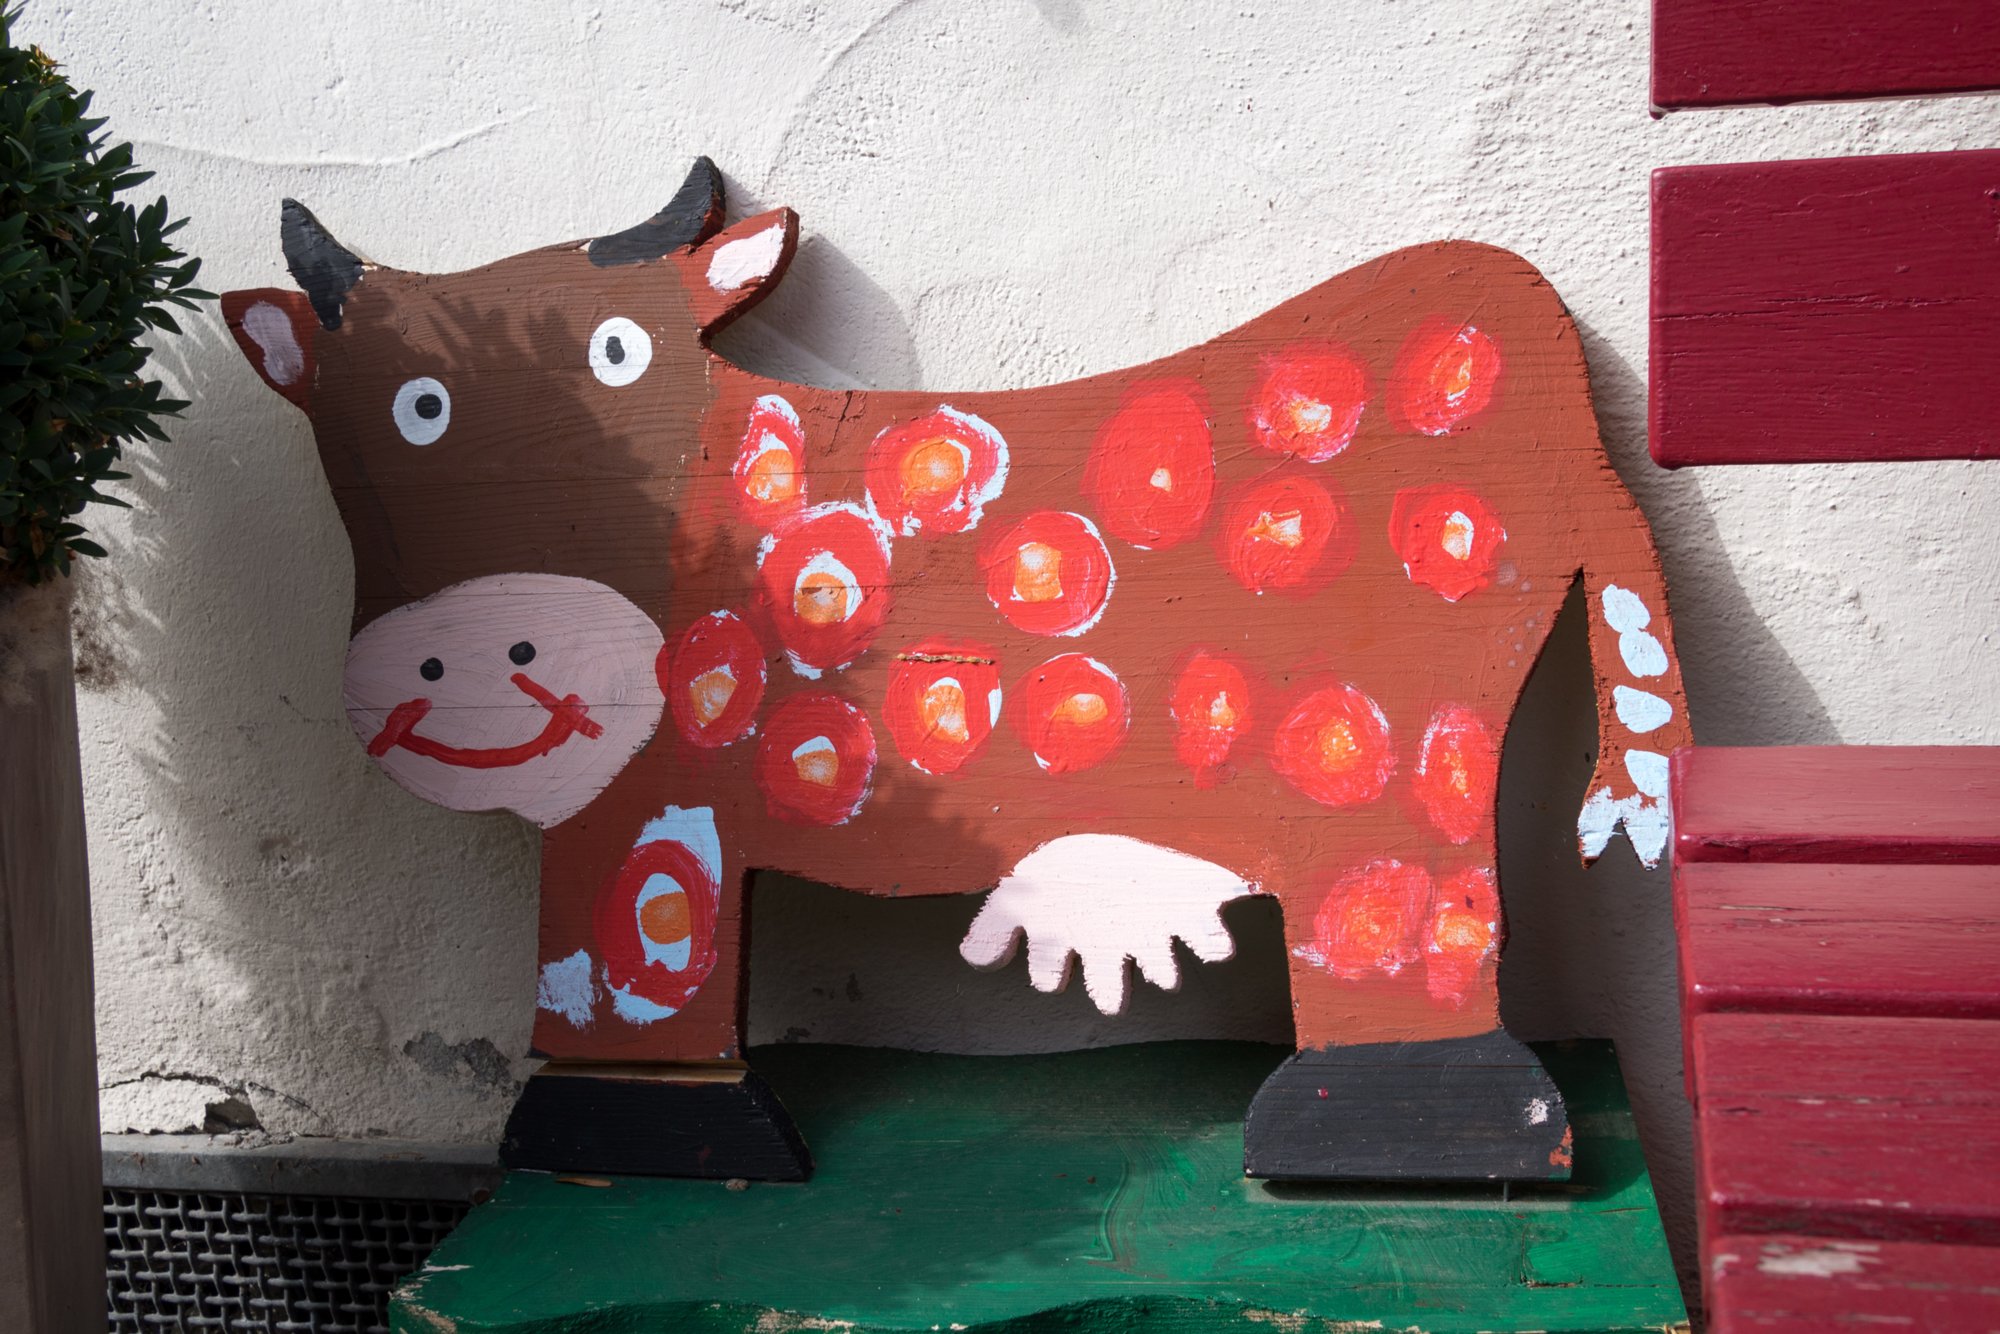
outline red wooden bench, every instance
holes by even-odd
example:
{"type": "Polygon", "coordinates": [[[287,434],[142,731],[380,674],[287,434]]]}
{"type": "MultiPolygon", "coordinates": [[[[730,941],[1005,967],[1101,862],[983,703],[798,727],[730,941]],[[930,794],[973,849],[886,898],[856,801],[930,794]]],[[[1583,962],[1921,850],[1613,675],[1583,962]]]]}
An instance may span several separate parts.
{"type": "Polygon", "coordinates": [[[1714,1330],[1864,1328],[1877,1315],[1923,1330],[2000,1328],[2000,1248],[2000,1198],[2000,986],[2000,747],[1685,749],[1673,758],[1676,864],[1674,882],[1691,1099],[1696,1107],[1696,1161],[1706,1302],[1714,1330]]]}

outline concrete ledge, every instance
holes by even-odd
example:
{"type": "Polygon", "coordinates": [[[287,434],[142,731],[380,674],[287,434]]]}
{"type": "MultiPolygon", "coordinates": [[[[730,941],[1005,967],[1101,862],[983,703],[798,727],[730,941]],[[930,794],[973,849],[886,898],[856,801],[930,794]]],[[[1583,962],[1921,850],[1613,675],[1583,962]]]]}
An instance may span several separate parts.
{"type": "Polygon", "coordinates": [[[442,1144],[384,1139],[301,1138],[262,1146],[232,1145],[227,1138],[195,1134],[166,1135],[120,1134],[102,1136],[102,1167],[105,1188],[193,1192],[224,1192],[474,1202],[485,1200],[503,1175],[492,1146],[442,1144]]]}

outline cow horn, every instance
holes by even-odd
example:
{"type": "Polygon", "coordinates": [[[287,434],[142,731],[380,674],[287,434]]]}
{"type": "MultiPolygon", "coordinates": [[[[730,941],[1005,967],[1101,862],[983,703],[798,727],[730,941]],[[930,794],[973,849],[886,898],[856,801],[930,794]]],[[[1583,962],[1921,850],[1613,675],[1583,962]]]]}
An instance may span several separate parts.
{"type": "Polygon", "coordinates": [[[593,265],[612,266],[655,260],[670,252],[699,244],[719,229],[724,217],[724,186],[720,172],[707,156],[698,157],[674,196],[657,214],[632,228],[591,241],[586,248],[593,265]]]}
{"type": "Polygon", "coordinates": [[[345,295],[363,278],[366,261],[341,245],[308,209],[297,200],[285,198],[281,207],[281,244],[291,275],[308,297],[324,328],[332,331],[340,326],[345,295]]]}

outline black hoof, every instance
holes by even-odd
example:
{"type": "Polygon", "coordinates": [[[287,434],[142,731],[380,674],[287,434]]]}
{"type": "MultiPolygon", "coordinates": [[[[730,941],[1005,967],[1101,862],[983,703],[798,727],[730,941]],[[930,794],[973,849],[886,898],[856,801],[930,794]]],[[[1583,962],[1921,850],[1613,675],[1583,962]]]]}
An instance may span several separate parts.
{"type": "Polygon", "coordinates": [[[1570,1174],[1570,1134],[1562,1098],[1533,1052],[1501,1030],[1477,1037],[1362,1045],[1302,1051],[1287,1059],[1262,1085],[1245,1120],[1245,1172],[1252,1177],[1297,1180],[1417,1181],[1566,1180],[1570,1174]]]}
{"type": "Polygon", "coordinates": [[[510,1116],[500,1147],[505,1167],[654,1176],[803,1182],[813,1169],[809,1151],[786,1110],[761,1078],[744,1068],[702,1073],[684,1068],[643,1069],[551,1063],[530,1078],[510,1116]]]}

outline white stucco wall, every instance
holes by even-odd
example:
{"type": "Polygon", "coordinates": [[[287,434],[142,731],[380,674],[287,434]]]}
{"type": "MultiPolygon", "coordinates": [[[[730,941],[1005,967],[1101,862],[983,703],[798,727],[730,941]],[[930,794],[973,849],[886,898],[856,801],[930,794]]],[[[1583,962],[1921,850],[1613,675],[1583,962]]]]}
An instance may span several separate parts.
{"type": "MultiPolygon", "coordinates": [[[[1658,472],[1643,452],[1648,169],[1670,163],[1989,146],[2000,141],[2000,101],[1984,99],[1648,117],[1646,1],[1490,0],[1109,4],[1078,0],[446,4],[34,0],[21,31],[61,58],[172,198],[211,289],[283,283],[276,201],[301,196],[354,248],[400,268],[448,270],[633,223],[659,206],[698,151],[724,167],[737,211],[792,204],[809,238],[781,293],[725,340],[745,365],[818,382],[948,388],[1020,386],[1110,368],[1197,342],[1354,263],[1410,242],[1464,236],[1517,249],[1548,273],[1582,325],[1610,449],[1661,534],[1698,737],[1706,742],[2000,742],[1993,686],[2000,587],[1991,555],[2000,509],[1992,472],[1968,464],[1658,472]]],[[[87,581],[82,649],[105,1128],[183,1128],[232,1092],[273,1132],[488,1140],[497,1136],[526,1047],[533,966],[533,834],[509,817],[459,816],[419,804],[369,768],[336,702],[350,581],[347,550],[302,417],[256,382],[211,312],[164,352],[163,371],[194,405],[169,446],[135,452],[131,515],[98,514],[113,555],[87,581]]],[[[1508,752],[1502,846],[1515,940],[1502,978],[1511,1022],[1528,1036],[1599,1032],[1617,1037],[1683,1255],[1690,1190],[1665,874],[1641,875],[1624,847],[1587,875],[1569,852],[1591,730],[1575,616],[1560,631],[1508,752]]],[[[1167,1033],[1283,1034],[1286,1007],[1274,914],[1245,909],[1240,957],[1108,1024],[1080,996],[1033,996],[1021,970],[975,974],[952,951],[972,901],[879,902],[792,885],[760,897],[753,1034],[1010,1050],[1167,1033]]]]}

